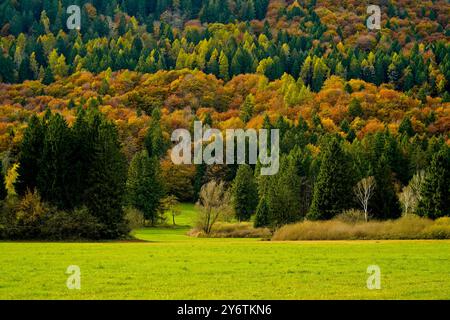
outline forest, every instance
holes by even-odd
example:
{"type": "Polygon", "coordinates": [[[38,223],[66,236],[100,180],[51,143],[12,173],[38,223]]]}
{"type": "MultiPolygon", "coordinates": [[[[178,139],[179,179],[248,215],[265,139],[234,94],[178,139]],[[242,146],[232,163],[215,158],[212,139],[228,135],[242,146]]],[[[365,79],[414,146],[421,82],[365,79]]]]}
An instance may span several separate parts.
{"type": "MultiPolygon", "coordinates": [[[[329,220],[343,214],[361,214],[365,220],[384,221],[412,214],[433,220],[450,215],[450,33],[448,1],[379,1],[382,7],[381,30],[369,30],[365,27],[367,2],[345,0],[338,4],[323,0],[288,1],[276,0],[165,0],[147,1],[3,0],[0,4],[0,148],[2,163],[0,193],[3,207],[0,218],[0,239],[65,238],[110,239],[126,237],[130,229],[127,216],[140,214],[151,227],[164,222],[165,213],[176,202],[198,203],[208,215],[221,210],[225,221],[251,221],[256,228],[269,228],[272,232],[287,224],[305,221],[329,220]],[[221,129],[280,129],[280,172],[273,176],[260,176],[261,165],[174,165],[170,159],[171,133],[178,128],[192,129],[194,122],[199,120],[209,127],[221,129]],[[74,3],[81,8],[81,30],[68,30],[66,8],[74,3]]],[[[205,234],[210,233],[212,225],[200,225],[205,234]]]]}

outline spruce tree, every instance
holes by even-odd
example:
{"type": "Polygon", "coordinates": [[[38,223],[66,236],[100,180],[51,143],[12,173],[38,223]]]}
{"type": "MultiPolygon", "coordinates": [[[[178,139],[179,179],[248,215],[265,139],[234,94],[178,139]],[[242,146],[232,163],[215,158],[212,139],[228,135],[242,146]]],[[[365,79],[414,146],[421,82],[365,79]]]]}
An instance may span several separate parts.
{"type": "Polygon", "coordinates": [[[271,226],[276,228],[282,225],[298,221],[302,218],[301,213],[301,205],[299,200],[301,188],[301,180],[297,173],[297,170],[294,164],[285,157],[281,160],[279,174],[269,177],[267,195],[267,204],[269,208],[269,221],[271,226]]]}
{"type": "Polygon", "coordinates": [[[39,171],[39,162],[42,155],[44,135],[44,128],[40,119],[35,114],[30,119],[27,128],[24,133],[23,139],[20,146],[20,150],[18,160],[19,164],[17,180],[14,185],[16,193],[21,196],[25,195],[27,190],[33,191],[37,185],[37,175],[39,171]]]}
{"type": "Polygon", "coordinates": [[[256,209],[256,214],[254,223],[254,227],[257,228],[266,227],[270,226],[269,212],[269,208],[268,206],[266,197],[264,195],[259,201],[258,205],[256,209]]]}
{"type": "Polygon", "coordinates": [[[253,116],[254,112],[255,104],[255,100],[253,95],[251,94],[249,94],[246,98],[242,106],[241,107],[241,111],[240,116],[241,120],[245,123],[249,122],[253,116]]]}
{"type": "Polygon", "coordinates": [[[58,114],[50,115],[45,132],[43,142],[42,155],[39,160],[39,165],[37,177],[37,188],[43,200],[55,205],[61,209],[68,209],[72,207],[72,196],[70,193],[70,182],[72,178],[70,173],[72,145],[72,136],[69,128],[64,118],[58,114]]]}
{"type": "MultiPolygon", "coordinates": [[[[93,150],[92,158],[86,180],[87,187],[85,191],[84,203],[92,215],[94,215],[103,226],[100,231],[102,238],[117,238],[123,235],[128,231],[124,223],[123,203],[125,191],[126,173],[126,162],[125,157],[122,153],[118,136],[117,127],[102,116],[96,115],[100,122],[97,128],[94,129],[93,150]]],[[[98,121],[93,121],[93,123],[98,123],[98,121]]]]}
{"type": "Polygon", "coordinates": [[[450,153],[447,146],[443,146],[441,150],[434,155],[432,159],[431,164],[427,170],[425,180],[421,192],[421,198],[418,207],[418,214],[427,217],[434,219],[444,216],[450,215],[450,153]]]}
{"type": "Polygon", "coordinates": [[[161,114],[159,109],[155,108],[152,112],[152,117],[149,128],[147,134],[145,138],[145,146],[150,158],[151,157],[156,156],[158,159],[164,156],[167,150],[167,144],[163,137],[163,133],[160,121],[161,119],[161,114]]]}
{"type": "Polygon", "coordinates": [[[244,165],[240,165],[235,178],[233,182],[232,189],[232,196],[234,209],[237,217],[239,221],[248,221],[253,213],[255,212],[256,207],[258,204],[258,192],[257,187],[251,167],[246,164],[242,164],[244,165]]]}
{"type": "Polygon", "coordinates": [[[313,197],[311,207],[308,216],[311,219],[330,219],[344,210],[351,208],[352,202],[352,191],[354,180],[352,176],[352,172],[348,157],[345,153],[340,143],[334,136],[327,144],[321,158],[320,170],[314,186],[313,197]]]}
{"type": "Polygon", "coordinates": [[[149,219],[154,226],[158,219],[158,214],[160,207],[160,202],[164,195],[164,186],[160,176],[159,163],[158,159],[155,157],[150,158],[147,151],[145,150],[137,153],[132,160],[128,172],[128,178],[126,183],[127,195],[127,200],[128,204],[143,212],[144,216],[148,221],[149,219]]]}
{"type": "Polygon", "coordinates": [[[393,175],[387,157],[383,154],[373,166],[373,171],[371,174],[375,179],[376,187],[374,190],[374,194],[370,200],[369,208],[372,208],[372,216],[377,219],[395,219],[401,216],[401,207],[396,194],[393,181],[393,175]]]}

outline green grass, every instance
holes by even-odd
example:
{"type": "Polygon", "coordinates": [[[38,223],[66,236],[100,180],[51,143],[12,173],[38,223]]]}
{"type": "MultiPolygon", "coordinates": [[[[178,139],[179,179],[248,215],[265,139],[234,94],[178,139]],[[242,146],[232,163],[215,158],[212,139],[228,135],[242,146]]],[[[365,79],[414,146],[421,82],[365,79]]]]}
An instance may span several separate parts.
{"type": "Polygon", "coordinates": [[[196,239],[184,235],[196,214],[192,206],[184,205],[182,210],[191,211],[177,218],[180,227],[136,230],[134,236],[149,242],[61,243],[42,243],[0,242],[0,299],[327,299],[450,299],[450,241],[350,241],[306,242],[271,242],[252,239],[196,239]],[[382,273],[382,289],[373,291],[366,289],[367,271],[369,265],[379,265],[382,273]],[[65,270],[70,265],[78,265],[81,269],[81,290],[67,290],[65,270]]]}

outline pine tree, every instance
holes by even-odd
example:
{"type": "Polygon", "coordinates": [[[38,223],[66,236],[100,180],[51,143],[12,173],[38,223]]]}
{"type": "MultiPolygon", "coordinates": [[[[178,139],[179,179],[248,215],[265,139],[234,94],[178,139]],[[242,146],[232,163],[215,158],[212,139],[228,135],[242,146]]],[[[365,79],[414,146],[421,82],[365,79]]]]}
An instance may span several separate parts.
{"type": "Polygon", "coordinates": [[[447,146],[443,146],[440,151],[435,154],[427,171],[421,194],[421,199],[418,206],[418,214],[427,217],[434,219],[444,216],[449,216],[450,214],[449,207],[450,209],[450,153],[447,146]]]}
{"type": "Polygon", "coordinates": [[[152,113],[152,117],[149,128],[147,134],[145,138],[145,146],[150,157],[157,156],[155,157],[160,158],[164,156],[167,150],[167,144],[163,136],[163,133],[160,121],[161,119],[161,114],[159,109],[155,108],[152,113]]]}
{"type": "Polygon", "coordinates": [[[240,165],[235,178],[233,182],[232,188],[232,192],[233,204],[236,216],[240,221],[248,221],[255,210],[258,203],[258,192],[256,182],[255,183],[253,172],[250,166],[246,164],[240,165]]]}
{"type": "Polygon", "coordinates": [[[276,227],[297,221],[301,218],[301,206],[299,200],[301,188],[301,180],[297,173],[295,165],[283,157],[278,174],[270,177],[268,183],[267,198],[267,202],[269,209],[269,220],[271,226],[276,227]]]}
{"type": "Polygon", "coordinates": [[[375,162],[372,175],[374,176],[376,188],[375,188],[373,197],[370,200],[369,206],[372,210],[371,214],[376,219],[395,219],[401,216],[401,207],[395,192],[392,173],[387,156],[382,154],[380,158],[375,162]]]}
{"type": "Polygon", "coordinates": [[[414,136],[415,133],[413,128],[412,125],[411,121],[409,117],[405,117],[400,124],[398,131],[401,134],[405,134],[410,137],[414,136]]]}
{"type": "Polygon", "coordinates": [[[129,232],[124,222],[124,215],[123,210],[126,176],[126,162],[125,157],[122,153],[118,136],[117,127],[100,115],[96,115],[101,122],[94,121],[98,126],[94,128],[93,153],[86,180],[87,187],[85,191],[84,202],[90,213],[97,218],[104,227],[99,231],[102,238],[111,239],[117,238],[129,232]]]}
{"type": "Polygon", "coordinates": [[[48,85],[54,82],[55,80],[53,73],[50,67],[48,67],[45,69],[44,78],[42,79],[42,83],[46,85],[48,85]]]}
{"type": "Polygon", "coordinates": [[[321,158],[320,170],[314,186],[313,198],[310,210],[308,214],[309,218],[314,219],[329,219],[340,213],[344,210],[350,208],[352,204],[352,191],[354,180],[352,177],[352,172],[348,157],[345,153],[339,141],[333,137],[327,144],[321,158]]]}
{"type": "Polygon", "coordinates": [[[37,185],[37,175],[39,171],[39,164],[43,149],[44,132],[44,128],[41,122],[37,116],[33,115],[29,121],[28,126],[24,133],[23,139],[20,146],[20,151],[18,159],[19,164],[18,173],[18,178],[14,186],[17,194],[21,196],[25,195],[27,190],[33,191],[37,185]]]}
{"type": "Polygon", "coordinates": [[[43,200],[55,205],[61,209],[68,209],[72,207],[72,198],[70,192],[70,182],[72,178],[70,173],[72,144],[72,136],[69,128],[64,118],[59,114],[50,115],[45,132],[43,142],[42,155],[39,160],[39,164],[37,178],[37,188],[43,200]]]}
{"type": "Polygon", "coordinates": [[[255,100],[253,95],[251,94],[249,94],[246,98],[242,106],[241,107],[241,112],[240,116],[242,121],[245,123],[246,123],[251,120],[252,116],[253,117],[255,105],[255,100]]]}
{"type": "Polygon", "coordinates": [[[259,201],[258,205],[256,209],[256,215],[254,223],[254,227],[257,228],[266,227],[270,226],[269,214],[269,209],[266,198],[264,195],[259,201]]]}
{"type": "Polygon", "coordinates": [[[224,52],[222,51],[220,55],[219,62],[219,75],[222,80],[227,81],[229,80],[230,71],[229,70],[229,64],[228,59],[224,52]]]}
{"type": "Polygon", "coordinates": [[[160,176],[159,167],[159,162],[156,157],[150,158],[147,151],[143,150],[135,155],[131,162],[128,173],[128,178],[126,183],[127,195],[127,200],[128,204],[142,211],[146,219],[150,220],[153,226],[158,220],[158,213],[160,206],[160,202],[164,195],[164,187],[160,176]]]}

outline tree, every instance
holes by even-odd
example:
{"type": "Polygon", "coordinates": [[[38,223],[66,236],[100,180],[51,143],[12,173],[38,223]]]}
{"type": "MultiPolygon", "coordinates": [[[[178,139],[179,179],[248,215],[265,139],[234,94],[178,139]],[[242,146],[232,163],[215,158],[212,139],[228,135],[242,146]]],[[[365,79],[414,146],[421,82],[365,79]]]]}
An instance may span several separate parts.
{"type": "Polygon", "coordinates": [[[421,194],[421,198],[418,205],[418,213],[419,215],[435,219],[449,214],[450,200],[450,159],[448,147],[443,146],[440,151],[435,154],[427,171],[421,194]]]}
{"type": "Polygon", "coordinates": [[[5,177],[3,173],[3,167],[1,161],[0,163],[0,201],[5,199],[7,195],[7,191],[5,181],[5,177]]]}
{"type": "Polygon", "coordinates": [[[163,133],[160,121],[161,119],[161,113],[159,109],[155,108],[152,112],[152,117],[149,128],[147,134],[145,138],[145,146],[149,156],[150,157],[156,156],[158,159],[164,156],[167,150],[167,144],[163,136],[163,133]]]}
{"type": "Polygon", "coordinates": [[[159,160],[155,157],[150,158],[147,151],[143,150],[135,155],[132,160],[128,172],[128,178],[126,183],[127,197],[128,204],[143,212],[145,218],[151,221],[152,227],[158,220],[158,214],[161,208],[160,202],[164,194],[164,189],[159,170],[159,160]]]}
{"type": "Polygon", "coordinates": [[[18,178],[14,186],[18,195],[23,196],[27,190],[33,191],[37,185],[37,176],[40,168],[39,163],[43,150],[44,128],[41,122],[37,116],[33,115],[29,121],[27,129],[26,129],[20,146],[20,150],[18,160],[19,164],[18,171],[18,178]]]}
{"type": "Polygon", "coordinates": [[[375,180],[373,176],[372,176],[365,178],[358,182],[358,183],[354,188],[354,192],[358,201],[361,205],[363,208],[365,216],[365,220],[367,223],[368,219],[368,206],[370,198],[373,196],[373,192],[375,187],[375,180]]]}
{"type": "Polygon", "coordinates": [[[350,209],[352,202],[352,193],[353,179],[348,157],[342,148],[337,138],[333,137],[326,145],[321,158],[320,170],[314,186],[313,197],[311,207],[308,216],[312,219],[329,219],[346,209],[350,209]]]}
{"type": "Polygon", "coordinates": [[[55,80],[53,73],[50,67],[46,67],[45,70],[44,76],[42,80],[42,83],[46,85],[48,85],[54,82],[55,80]]]}
{"type": "Polygon", "coordinates": [[[210,234],[214,225],[219,219],[221,216],[225,215],[232,210],[231,203],[231,195],[225,188],[225,184],[223,181],[219,182],[212,180],[202,187],[199,194],[199,200],[197,205],[199,209],[199,215],[197,225],[206,235],[210,234]]]}
{"type": "Polygon", "coordinates": [[[38,164],[37,183],[36,187],[44,201],[54,204],[60,209],[70,209],[73,207],[72,198],[70,187],[70,183],[72,178],[71,171],[71,159],[73,143],[72,134],[64,118],[59,114],[52,114],[48,120],[43,138],[42,152],[38,164]]]}
{"type": "Polygon", "coordinates": [[[259,201],[258,205],[256,209],[256,215],[254,223],[254,227],[257,228],[265,227],[270,226],[269,213],[269,209],[266,198],[264,195],[259,201]]]}
{"type": "Polygon", "coordinates": [[[401,134],[405,134],[410,137],[414,136],[415,133],[413,128],[412,125],[411,121],[409,117],[405,117],[400,124],[398,131],[401,134]]]}
{"type": "Polygon", "coordinates": [[[178,209],[179,204],[178,200],[176,196],[171,195],[166,197],[161,200],[161,206],[164,211],[168,211],[172,217],[173,226],[176,226],[175,217],[180,215],[182,211],[178,209]]]}
{"type": "Polygon", "coordinates": [[[403,208],[403,212],[405,216],[412,212],[412,211],[416,204],[416,198],[413,189],[409,186],[405,186],[402,190],[402,191],[399,195],[399,199],[401,203],[403,208]]]}
{"type": "Polygon", "coordinates": [[[284,157],[281,162],[279,171],[277,175],[271,176],[267,182],[267,204],[269,208],[269,217],[270,225],[275,228],[282,225],[298,221],[302,218],[302,209],[300,201],[301,187],[301,179],[297,173],[297,169],[293,162],[284,157]]]}
{"type": "Polygon", "coordinates": [[[251,167],[247,163],[239,166],[238,170],[231,189],[233,206],[237,217],[239,221],[248,221],[253,213],[255,212],[256,207],[258,204],[258,192],[257,187],[251,167]]]}
{"type": "Polygon", "coordinates": [[[246,98],[242,106],[241,107],[241,112],[240,116],[242,121],[245,123],[246,123],[251,120],[252,116],[253,117],[255,105],[255,100],[253,95],[251,94],[249,94],[246,98]]]}
{"type": "Polygon", "coordinates": [[[372,173],[375,179],[376,186],[373,197],[370,200],[369,206],[372,207],[373,215],[376,219],[395,219],[401,216],[401,209],[395,190],[393,179],[393,174],[386,155],[382,153],[379,159],[377,159],[373,165],[372,173]]]}
{"type": "Polygon", "coordinates": [[[349,115],[354,118],[356,117],[360,117],[363,115],[363,111],[361,106],[361,102],[358,99],[354,98],[353,98],[349,105],[349,115]]]}
{"type": "Polygon", "coordinates": [[[126,176],[126,160],[121,150],[117,129],[114,125],[98,113],[95,117],[101,120],[93,122],[98,124],[94,131],[93,148],[92,160],[86,180],[87,187],[85,191],[84,203],[92,215],[98,218],[103,227],[99,232],[102,238],[109,239],[117,238],[126,234],[128,230],[125,224],[123,208],[124,200],[126,176]]]}
{"type": "Polygon", "coordinates": [[[222,50],[219,59],[219,75],[222,80],[227,81],[229,80],[229,64],[228,59],[226,55],[222,50]]]}

